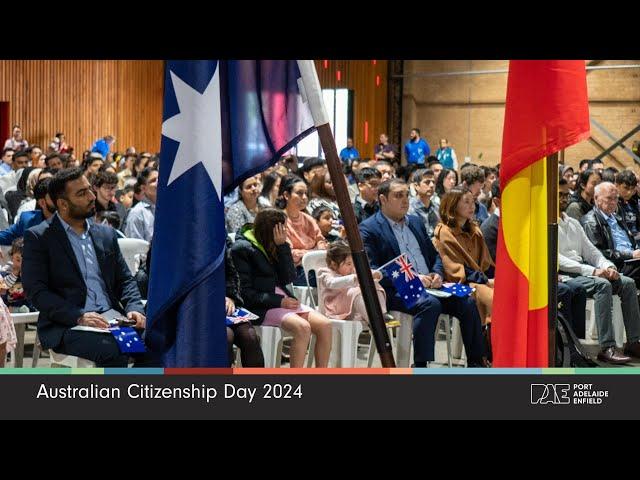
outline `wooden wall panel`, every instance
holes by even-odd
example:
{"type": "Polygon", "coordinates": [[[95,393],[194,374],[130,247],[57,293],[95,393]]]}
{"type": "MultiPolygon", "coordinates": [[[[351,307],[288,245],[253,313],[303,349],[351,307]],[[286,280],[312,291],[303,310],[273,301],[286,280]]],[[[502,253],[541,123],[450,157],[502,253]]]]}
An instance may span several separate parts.
{"type": "Polygon", "coordinates": [[[30,144],[48,145],[57,131],[64,131],[68,143],[74,147],[78,156],[98,138],[111,133],[117,138],[115,150],[122,152],[129,146],[135,146],[138,150],[159,151],[162,116],[163,61],[83,60],[30,60],[26,61],[6,60],[0,62],[0,101],[9,102],[9,124],[19,123],[22,127],[24,136],[30,144]]]}
{"type": "MultiPolygon", "coordinates": [[[[19,123],[28,142],[47,147],[56,131],[64,131],[69,144],[73,146],[78,156],[98,138],[107,134],[116,135],[115,150],[122,152],[129,146],[134,145],[138,150],[159,151],[161,134],[163,79],[163,62],[155,60],[0,60],[0,101],[9,102],[9,123],[19,123]]],[[[317,60],[316,64],[321,84],[325,88],[348,88],[354,90],[354,142],[363,157],[371,157],[380,133],[387,131],[387,60],[328,60],[326,69],[323,60],[317,60]],[[368,126],[368,135],[365,139],[365,121],[368,126]],[[341,80],[337,80],[337,70],[341,71],[341,80]],[[376,86],[376,75],[381,78],[376,86]]],[[[345,145],[338,145],[339,151],[345,145]]]]}
{"type": "MultiPolygon", "coordinates": [[[[354,90],[354,112],[353,125],[354,143],[363,158],[373,158],[373,149],[378,142],[380,133],[388,133],[387,112],[387,60],[326,60],[327,67],[325,69],[325,60],[315,60],[316,67],[322,88],[348,88],[354,90]],[[365,121],[368,126],[368,138],[365,138],[365,121]],[[337,71],[341,72],[341,79],[337,80],[337,71]],[[379,85],[376,84],[376,75],[380,76],[379,85]]],[[[346,145],[338,145],[338,152],[346,145]]]]}

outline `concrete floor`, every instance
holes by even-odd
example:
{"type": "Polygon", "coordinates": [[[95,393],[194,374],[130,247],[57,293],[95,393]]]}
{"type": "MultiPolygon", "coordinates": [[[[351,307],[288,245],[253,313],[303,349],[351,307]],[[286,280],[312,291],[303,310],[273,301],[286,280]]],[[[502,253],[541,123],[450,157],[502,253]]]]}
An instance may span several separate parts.
{"type": "MultiPolygon", "coordinates": [[[[447,359],[447,347],[442,331],[436,343],[435,354],[435,361],[428,366],[431,368],[448,368],[447,359]]],[[[23,363],[23,368],[32,368],[32,358],[31,354],[32,348],[35,338],[35,330],[27,330],[25,334],[25,339],[26,351],[23,363]]],[[[358,353],[357,368],[367,368],[368,348],[365,346],[359,346],[358,353]]],[[[596,356],[599,350],[598,342],[592,341],[587,341],[582,344],[592,359],[597,362],[596,356]]],[[[50,365],[50,358],[41,356],[38,361],[37,368],[48,368],[50,365]]],[[[453,359],[452,363],[454,368],[465,368],[466,362],[463,352],[463,359],[453,359]]],[[[622,366],[619,368],[640,367],[640,359],[634,359],[630,364],[622,366]]],[[[374,369],[381,367],[380,360],[376,353],[373,364],[374,369]]],[[[6,363],[6,368],[14,368],[15,357],[13,354],[10,361],[6,363]]],[[[368,338],[365,333],[361,338],[361,343],[368,338]]],[[[288,368],[289,364],[286,361],[281,367],[288,368]]],[[[606,364],[602,364],[602,366],[609,367],[617,367],[617,366],[606,364]]],[[[333,356],[330,365],[336,364],[333,356]]]]}

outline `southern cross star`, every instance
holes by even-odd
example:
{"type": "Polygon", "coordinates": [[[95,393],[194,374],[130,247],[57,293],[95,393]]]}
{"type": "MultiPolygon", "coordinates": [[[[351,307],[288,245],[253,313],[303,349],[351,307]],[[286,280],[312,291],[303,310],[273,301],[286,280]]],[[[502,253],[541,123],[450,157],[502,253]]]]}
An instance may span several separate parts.
{"type": "Polygon", "coordinates": [[[197,164],[202,163],[211,180],[219,198],[221,198],[222,170],[222,148],[219,67],[215,72],[205,91],[201,94],[186,83],[171,71],[170,74],[180,112],[164,121],[162,127],[162,134],[178,142],[180,142],[168,181],[167,186],[197,164]]]}

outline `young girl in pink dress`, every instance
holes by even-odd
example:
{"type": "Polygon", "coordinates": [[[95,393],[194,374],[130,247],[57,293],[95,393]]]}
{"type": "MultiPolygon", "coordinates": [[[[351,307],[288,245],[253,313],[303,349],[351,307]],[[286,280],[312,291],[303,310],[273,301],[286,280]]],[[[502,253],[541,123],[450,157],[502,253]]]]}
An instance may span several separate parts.
{"type": "MultiPolygon", "coordinates": [[[[356,320],[369,324],[364,301],[359,285],[352,258],[350,248],[344,240],[338,240],[330,244],[327,253],[327,268],[318,269],[319,310],[330,318],[345,320],[356,320]]],[[[379,302],[383,313],[386,313],[386,297],[384,289],[378,283],[383,275],[377,271],[372,271],[379,302]]]]}

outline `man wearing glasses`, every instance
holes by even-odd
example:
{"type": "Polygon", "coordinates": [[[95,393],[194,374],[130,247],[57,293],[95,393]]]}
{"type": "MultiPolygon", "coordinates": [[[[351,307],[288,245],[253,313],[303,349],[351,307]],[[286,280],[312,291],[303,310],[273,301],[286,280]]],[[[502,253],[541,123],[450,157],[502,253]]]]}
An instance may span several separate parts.
{"type": "MultiPolygon", "coordinates": [[[[620,273],[613,262],[605,257],[597,247],[593,244],[584,221],[582,227],[578,221],[566,215],[569,195],[569,190],[566,180],[561,179],[559,183],[559,197],[560,217],[558,223],[558,252],[560,272],[565,273],[573,277],[571,281],[585,287],[588,296],[594,299],[598,338],[601,350],[598,354],[598,360],[614,364],[624,364],[631,361],[631,356],[640,358],[640,313],[635,282],[630,278],[620,273]],[[617,349],[612,320],[612,294],[620,297],[627,339],[627,343],[622,352],[617,349]]],[[[601,200],[598,208],[605,208],[607,217],[617,205],[617,193],[613,184],[606,182],[597,186],[596,198],[601,200]]]]}
{"type": "Polygon", "coordinates": [[[379,210],[378,195],[378,188],[382,180],[382,175],[379,170],[369,167],[365,167],[357,174],[359,194],[356,197],[354,203],[354,211],[357,222],[360,223],[374,214],[379,210]]]}
{"type": "Polygon", "coordinates": [[[116,174],[104,171],[99,171],[93,179],[92,185],[96,198],[95,206],[96,210],[96,214],[102,211],[115,211],[120,218],[119,229],[122,229],[123,221],[127,212],[126,208],[121,204],[113,201],[118,182],[118,178],[116,174]]]}

